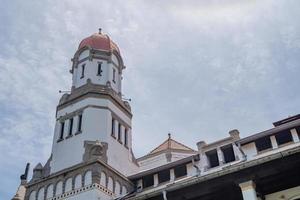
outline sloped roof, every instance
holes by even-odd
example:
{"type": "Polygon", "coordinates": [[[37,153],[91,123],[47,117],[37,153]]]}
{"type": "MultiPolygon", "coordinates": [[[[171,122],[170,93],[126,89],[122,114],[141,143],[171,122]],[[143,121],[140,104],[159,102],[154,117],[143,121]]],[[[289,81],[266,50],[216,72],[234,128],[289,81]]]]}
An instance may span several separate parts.
{"type": "Polygon", "coordinates": [[[154,154],[165,150],[180,150],[192,152],[194,152],[196,151],[191,148],[186,146],[181,143],[176,141],[171,138],[171,134],[168,134],[168,139],[161,144],[150,152],[148,155],[154,154]]]}

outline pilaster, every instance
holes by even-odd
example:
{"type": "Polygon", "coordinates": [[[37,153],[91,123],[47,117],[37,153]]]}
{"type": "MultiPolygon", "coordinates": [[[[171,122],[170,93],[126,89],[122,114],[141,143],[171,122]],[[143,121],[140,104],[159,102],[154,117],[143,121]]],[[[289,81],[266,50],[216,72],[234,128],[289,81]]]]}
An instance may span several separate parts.
{"type": "Polygon", "coordinates": [[[220,147],[217,148],[217,152],[219,163],[219,165],[223,165],[224,163],[224,158],[223,153],[220,147]]]}
{"type": "Polygon", "coordinates": [[[273,149],[277,149],[278,147],[278,145],[276,139],[274,135],[270,136],[270,138],[272,146],[273,149]]]}
{"type": "Polygon", "coordinates": [[[290,130],[293,140],[295,143],[299,142],[299,136],[296,129],[295,128],[290,130]]]}
{"type": "Polygon", "coordinates": [[[249,181],[247,181],[239,184],[240,187],[242,192],[243,198],[243,200],[258,200],[255,188],[256,188],[256,187],[255,183],[251,180],[249,181]]]}

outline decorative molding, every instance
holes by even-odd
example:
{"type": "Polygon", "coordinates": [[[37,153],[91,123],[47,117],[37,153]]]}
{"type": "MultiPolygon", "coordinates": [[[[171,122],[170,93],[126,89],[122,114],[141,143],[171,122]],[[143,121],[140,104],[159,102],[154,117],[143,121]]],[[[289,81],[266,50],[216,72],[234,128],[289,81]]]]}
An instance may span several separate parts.
{"type": "Polygon", "coordinates": [[[57,107],[57,111],[58,111],[68,106],[83,100],[83,99],[88,98],[96,98],[112,100],[110,101],[121,110],[130,118],[132,118],[131,109],[131,108],[128,102],[122,100],[120,96],[113,89],[107,85],[108,86],[99,85],[91,83],[88,82],[88,83],[78,88],[74,89],[71,93],[72,94],[64,94],[61,98],[58,106],[57,107]]]}
{"type": "Polygon", "coordinates": [[[108,144],[105,142],[101,142],[97,140],[98,141],[84,141],[84,145],[85,151],[83,155],[83,161],[85,162],[91,160],[96,160],[98,159],[104,161],[106,164],[107,162],[107,154],[108,144]]]}
{"type": "MultiPolygon", "coordinates": [[[[56,192],[56,186],[61,180],[63,189],[62,187],[63,194],[56,195],[56,196],[49,199],[54,199],[58,197],[61,198],[65,198],[67,194],[72,195],[71,193],[72,191],[65,192],[65,183],[67,179],[72,177],[72,184],[73,193],[74,195],[74,184],[76,175],[81,175],[82,181],[82,186],[84,189],[85,181],[85,176],[88,171],[92,171],[92,184],[98,184],[99,186],[101,176],[101,172],[106,173],[106,178],[111,177],[113,181],[113,187],[115,187],[115,181],[119,181],[121,188],[126,186],[127,191],[131,191],[133,188],[133,183],[129,179],[112,168],[101,160],[98,159],[96,160],[84,162],[69,168],[60,171],[43,178],[35,181],[31,181],[25,185],[27,189],[26,191],[25,200],[29,200],[29,196],[32,191],[36,191],[36,194],[42,187],[46,191],[49,186],[53,184],[53,196],[56,192]]],[[[113,194],[113,191],[108,190],[107,188],[103,187],[104,190],[109,191],[113,194]]],[[[78,191],[83,191],[82,187],[75,190],[78,191]]],[[[45,196],[48,194],[45,192],[45,196]]]]}
{"type": "Polygon", "coordinates": [[[114,196],[113,192],[109,190],[105,187],[97,183],[92,183],[94,184],[89,185],[76,189],[74,189],[70,191],[64,193],[51,198],[46,199],[49,200],[56,200],[63,199],[76,195],[80,193],[86,192],[93,189],[97,189],[106,194],[113,197],[114,196]]]}

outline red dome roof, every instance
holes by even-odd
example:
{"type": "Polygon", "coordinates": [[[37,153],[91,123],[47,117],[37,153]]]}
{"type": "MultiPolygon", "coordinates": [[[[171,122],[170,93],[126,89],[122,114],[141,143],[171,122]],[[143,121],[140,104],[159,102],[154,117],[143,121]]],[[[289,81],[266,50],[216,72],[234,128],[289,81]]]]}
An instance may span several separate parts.
{"type": "Polygon", "coordinates": [[[82,40],[79,45],[78,49],[80,49],[87,46],[93,49],[108,51],[113,51],[115,50],[120,54],[119,48],[118,47],[108,36],[101,33],[96,33],[82,40]]]}

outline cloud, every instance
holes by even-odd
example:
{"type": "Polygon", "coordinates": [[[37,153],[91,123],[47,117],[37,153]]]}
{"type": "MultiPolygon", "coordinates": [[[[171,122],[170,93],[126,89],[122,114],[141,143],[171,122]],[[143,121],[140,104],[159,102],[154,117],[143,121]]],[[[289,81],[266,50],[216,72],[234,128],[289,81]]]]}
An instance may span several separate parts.
{"type": "Polygon", "coordinates": [[[0,13],[1,26],[0,43],[0,103],[1,107],[0,140],[0,150],[7,153],[0,156],[1,185],[5,185],[0,190],[5,199],[10,199],[18,185],[18,178],[28,160],[32,163],[45,162],[50,154],[55,118],[55,110],[59,97],[58,90],[68,90],[71,85],[71,76],[68,72],[71,66],[71,59],[81,39],[95,32],[100,26],[119,45],[127,69],[124,73],[123,89],[126,96],[132,98],[134,152],[139,156],[143,155],[167,138],[167,133],[171,131],[174,138],[195,148],[195,143],[200,140],[213,141],[227,136],[229,129],[239,128],[243,137],[270,127],[271,122],[299,112],[299,104],[300,96],[298,92],[299,80],[300,26],[297,20],[300,16],[300,7],[298,1],[244,1],[231,0],[191,1],[187,2],[176,0],[171,3],[158,1],[97,1],[88,0],[84,2],[78,0],[56,1],[36,1],[4,1],[0,13]]]}

